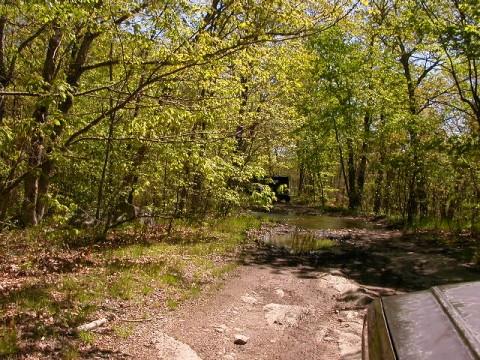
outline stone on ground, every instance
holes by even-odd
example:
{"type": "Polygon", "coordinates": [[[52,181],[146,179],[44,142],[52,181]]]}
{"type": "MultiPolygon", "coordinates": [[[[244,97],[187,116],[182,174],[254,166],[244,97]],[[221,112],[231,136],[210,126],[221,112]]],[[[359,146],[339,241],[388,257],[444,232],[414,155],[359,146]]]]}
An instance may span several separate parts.
{"type": "Polygon", "coordinates": [[[155,347],[158,351],[158,358],[166,360],[202,360],[191,347],[186,344],[181,342],[161,332],[158,332],[153,340],[155,347]]]}
{"type": "Polygon", "coordinates": [[[248,342],[249,338],[249,337],[240,334],[236,334],[234,337],[234,344],[239,345],[244,345],[248,342]]]}
{"type": "Polygon", "coordinates": [[[302,316],[308,313],[308,309],[305,307],[293,305],[285,305],[279,304],[271,303],[264,306],[265,318],[270,326],[274,326],[276,325],[284,327],[291,327],[296,326],[298,322],[302,316]]]}
{"type": "Polygon", "coordinates": [[[321,281],[326,281],[330,287],[332,287],[336,290],[342,295],[343,295],[350,292],[354,292],[358,290],[359,289],[359,285],[354,282],[353,281],[341,276],[338,276],[329,274],[323,277],[322,276],[321,281]]]}
{"type": "Polygon", "coordinates": [[[248,295],[244,295],[246,296],[242,296],[241,299],[244,303],[251,305],[253,305],[257,303],[258,301],[255,297],[248,295]]]}

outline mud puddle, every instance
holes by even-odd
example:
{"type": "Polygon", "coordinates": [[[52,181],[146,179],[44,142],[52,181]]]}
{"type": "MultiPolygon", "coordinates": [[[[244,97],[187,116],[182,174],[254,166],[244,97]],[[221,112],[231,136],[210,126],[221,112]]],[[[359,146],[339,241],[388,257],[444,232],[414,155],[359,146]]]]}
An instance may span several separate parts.
{"type": "Polygon", "coordinates": [[[382,228],[382,225],[367,221],[365,219],[350,217],[344,217],[325,215],[301,215],[293,213],[287,214],[277,214],[273,213],[266,216],[271,220],[279,223],[283,223],[303,229],[308,230],[323,230],[328,229],[332,230],[339,229],[368,229],[370,230],[382,228]]]}
{"type": "Polygon", "coordinates": [[[269,245],[284,249],[285,250],[292,254],[305,254],[327,249],[337,246],[337,243],[333,240],[322,237],[312,232],[308,232],[297,229],[293,229],[295,230],[283,233],[269,233],[265,235],[264,242],[269,245]]]}
{"type": "Polygon", "coordinates": [[[480,280],[480,266],[474,261],[476,246],[473,240],[446,239],[432,233],[411,234],[387,229],[360,219],[317,215],[296,215],[274,214],[269,217],[279,225],[265,229],[262,237],[263,241],[269,248],[268,261],[272,261],[272,257],[284,258],[290,264],[295,263],[307,265],[312,269],[327,268],[341,269],[348,277],[360,283],[368,285],[393,288],[403,291],[411,291],[425,289],[432,286],[459,282],[480,280]]]}

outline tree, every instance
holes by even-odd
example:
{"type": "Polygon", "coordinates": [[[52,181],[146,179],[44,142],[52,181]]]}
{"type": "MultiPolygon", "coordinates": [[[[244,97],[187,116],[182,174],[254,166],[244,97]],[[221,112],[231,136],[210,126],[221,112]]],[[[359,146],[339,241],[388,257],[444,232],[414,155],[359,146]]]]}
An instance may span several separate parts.
{"type": "MultiPolygon", "coordinates": [[[[245,57],[245,51],[301,37],[329,26],[343,16],[347,2],[308,2],[289,0],[254,4],[249,1],[138,1],[103,1],[31,3],[11,1],[2,6],[0,17],[0,111],[2,146],[0,217],[17,216],[26,225],[34,225],[42,221],[48,209],[66,202],[68,211],[78,212],[80,203],[84,210],[95,203],[95,223],[106,229],[138,216],[137,206],[149,186],[141,187],[144,168],[156,157],[165,162],[153,178],[176,176],[179,162],[184,164],[178,187],[165,185],[164,194],[169,197],[172,190],[179,201],[163,200],[163,207],[172,206],[182,215],[181,206],[189,195],[180,193],[196,189],[196,193],[214,191],[204,188],[205,167],[222,164],[227,174],[236,160],[228,141],[212,163],[203,161],[209,152],[208,143],[235,136],[225,122],[239,111],[237,74],[250,57],[260,56],[261,51],[254,50],[245,57]],[[68,171],[74,171],[83,177],[75,180],[68,171]],[[95,186],[87,185],[93,175],[95,186]],[[82,196],[70,192],[74,187],[82,196]],[[227,106],[219,112],[217,106],[227,106]],[[181,160],[185,153],[190,157],[181,160]]],[[[215,181],[224,188],[227,177],[223,172],[215,181]]],[[[262,116],[264,109],[260,106],[258,116],[262,116]]],[[[159,201],[149,199],[156,207],[159,201]]]]}

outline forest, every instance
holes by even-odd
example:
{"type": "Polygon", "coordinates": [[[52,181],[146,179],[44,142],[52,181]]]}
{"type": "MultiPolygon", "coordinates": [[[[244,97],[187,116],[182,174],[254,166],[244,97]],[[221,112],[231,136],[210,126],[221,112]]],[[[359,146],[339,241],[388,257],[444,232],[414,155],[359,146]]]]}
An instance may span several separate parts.
{"type": "MultiPolygon", "coordinates": [[[[0,252],[0,269],[8,274],[12,254],[47,249],[63,254],[72,249],[91,252],[135,232],[151,236],[161,229],[170,235],[176,227],[185,236],[195,238],[188,229],[201,227],[202,236],[208,237],[213,222],[238,216],[248,209],[267,212],[275,207],[278,200],[268,181],[275,176],[288,177],[290,202],[322,211],[377,218],[408,229],[436,229],[472,235],[480,233],[480,7],[477,0],[4,0],[0,6],[0,252]]],[[[0,354],[15,354],[21,334],[12,330],[20,317],[7,314],[12,297],[1,301],[0,354]]],[[[0,296],[9,297],[8,281],[1,277],[0,296]]],[[[89,315],[64,322],[77,325],[89,315]]]]}
{"type": "Polygon", "coordinates": [[[480,198],[478,137],[480,121],[478,4],[474,1],[284,1],[261,2],[238,1],[73,1],[69,2],[9,1],[2,8],[0,23],[0,175],[0,218],[3,227],[30,226],[48,222],[93,225],[101,233],[138,218],[200,218],[216,213],[225,214],[247,205],[270,206],[273,198],[267,186],[251,186],[259,178],[285,173],[297,181],[294,191],[302,201],[371,213],[396,216],[411,224],[419,219],[436,218],[473,228],[477,226],[480,198]]]}

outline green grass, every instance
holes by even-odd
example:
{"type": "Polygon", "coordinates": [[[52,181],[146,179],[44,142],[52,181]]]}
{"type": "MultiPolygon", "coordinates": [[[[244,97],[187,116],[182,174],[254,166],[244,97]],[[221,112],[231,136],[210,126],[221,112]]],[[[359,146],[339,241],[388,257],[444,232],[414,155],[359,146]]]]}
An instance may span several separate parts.
{"type": "Polygon", "coordinates": [[[334,241],[330,239],[326,239],[322,238],[323,239],[316,239],[314,245],[315,249],[318,250],[329,249],[337,245],[338,244],[334,241]]]}
{"type": "Polygon", "coordinates": [[[212,275],[216,277],[220,277],[230,272],[236,268],[238,264],[234,263],[228,263],[221,266],[216,267],[213,269],[212,270],[212,275]]]}
{"type": "Polygon", "coordinates": [[[95,341],[95,334],[89,331],[82,331],[78,333],[78,338],[84,343],[90,345],[94,343],[95,341]]]}
{"type": "Polygon", "coordinates": [[[134,326],[130,324],[123,325],[122,323],[122,325],[118,325],[113,327],[113,331],[116,336],[122,338],[122,339],[126,339],[130,337],[133,333],[134,329],[134,326]]]}
{"type": "Polygon", "coordinates": [[[0,358],[15,354],[18,350],[18,344],[17,346],[18,339],[18,335],[16,329],[0,326],[0,358]]]}
{"type": "Polygon", "coordinates": [[[186,297],[184,298],[193,298],[197,297],[201,294],[202,288],[197,284],[193,284],[190,288],[186,297]]]}
{"type": "Polygon", "coordinates": [[[173,286],[177,286],[181,281],[180,277],[176,274],[175,274],[168,273],[161,276],[160,279],[161,282],[167,285],[173,286]]]}
{"type": "MultiPolygon", "coordinates": [[[[198,242],[188,241],[181,243],[164,242],[151,244],[145,243],[128,245],[113,249],[102,251],[96,255],[101,259],[107,259],[108,263],[105,269],[98,269],[94,273],[78,276],[65,275],[57,289],[64,293],[72,302],[77,304],[77,316],[69,320],[70,323],[80,319],[84,319],[95,310],[96,306],[107,298],[118,299],[128,301],[139,301],[142,297],[147,296],[159,288],[170,291],[183,299],[198,295],[201,291],[201,287],[197,283],[193,284],[186,282],[183,275],[188,265],[194,267],[194,282],[205,275],[217,278],[234,269],[236,265],[233,262],[217,266],[208,256],[229,254],[245,241],[245,233],[247,229],[260,226],[262,220],[252,216],[239,216],[216,221],[194,228],[189,228],[188,236],[198,236],[198,242]],[[209,234],[209,241],[201,241],[205,234],[209,234]]],[[[172,309],[178,307],[178,300],[167,300],[166,304],[167,308],[172,309]]],[[[183,233],[181,228],[178,233],[183,233]]]]}
{"type": "Polygon", "coordinates": [[[62,359],[67,360],[75,360],[80,359],[80,354],[78,350],[75,346],[67,345],[62,350],[62,359]]]}
{"type": "Polygon", "coordinates": [[[167,299],[165,303],[166,307],[170,310],[172,311],[176,309],[179,305],[179,302],[177,300],[173,299],[167,299]]]}
{"type": "Polygon", "coordinates": [[[409,230],[441,231],[448,232],[460,232],[464,230],[472,230],[475,232],[480,230],[480,224],[475,224],[472,229],[472,224],[468,221],[464,221],[450,220],[438,218],[430,218],[415,219],[412,224],[407,224],[406,219],[400,216],[388,216],[387,219],[387,223],[396,226],[409,230]]]}
{"type": "Polygon", "coordinates": [[[26,287],[19,291],[12,294],[6,299],[1,301],[2,303],[6,302],[15,303],[18,308],[25,311],[32,311],[41,312],[52,315],[58,312],[58,306],[52,298],[48,288],[44,288],[39,286],[34,286],[30,287],[26,287]]]}
{"type": "Polygon", "coordinates": [[[245,231],[251,228],[255,228],[260,226],[265,220],[251,215],[243,215],[241,216],[234,216],[223,219],[217,221],[212,223],[211,226],[218,232],[236,235],[240,235],[245,231]]]}
{"type": "Polygon", "coordinates": [[[138,284],[135,280],[132,274],[128,272],[124,272],[119,274],[113,282],[107,287],[107,291],[109,296],[110,297],[118,299],[129,300],[133,298],[138,284]]]}
{"type": "MultiPolygon", "coordinates": [[[[156,291],[162,292],[166,299],[163,305],[167,309],[173,311],[185,300],[199,296],[204,285],[232,270],[236,263],[217,263],[217,256],[230,255],[246,241],[245,233],[247,229],[260,226],[263,220],[250,216],[238,216],[196,225],[178,224],[172,240],[153,242],[140,238],[141,243],[122,245],[126,243],[121,241],[117,247],[98,248],[93,254],[94,265],[85,265],[82,272],[71,272],[59,273],[54,282],[27,287],[0,300],[0,311],[13,304],[19,313],[32,311],[44,315],[52,316],[56,324],[67,329],[71,329],[94,318],[97,310],[108,299],[143,304],[144,299],[156,291]]],[[[21,340],[21,332],[0,326],[0,358],[14,354],[19,351],[17,345],[21,340]]],[[[62,235],[43,231],[40,227],[25,231],[26,244],[31,244],[32,250],[46,246],[38,240],[41,236],[52,240],[51,247],[61,252],[62,235]]],[[[35,320],[35,338],[56,336],[55,327],[44,326],[41,320],[35,320]]],[[[74,342],[63,347],[62,354],[63,359],[79,359],[78,347],[74,342]]],[[[127,338],[134,329],[129,326],[117,326],[113,330],[118,337],[127,338]]],[[[78,335],[77,340],[90,345],[96,341],[93,333],[82,332],[78,335]]],[[[35,271],[36,261],[23,262],[22,269],[35,271]]]]}

